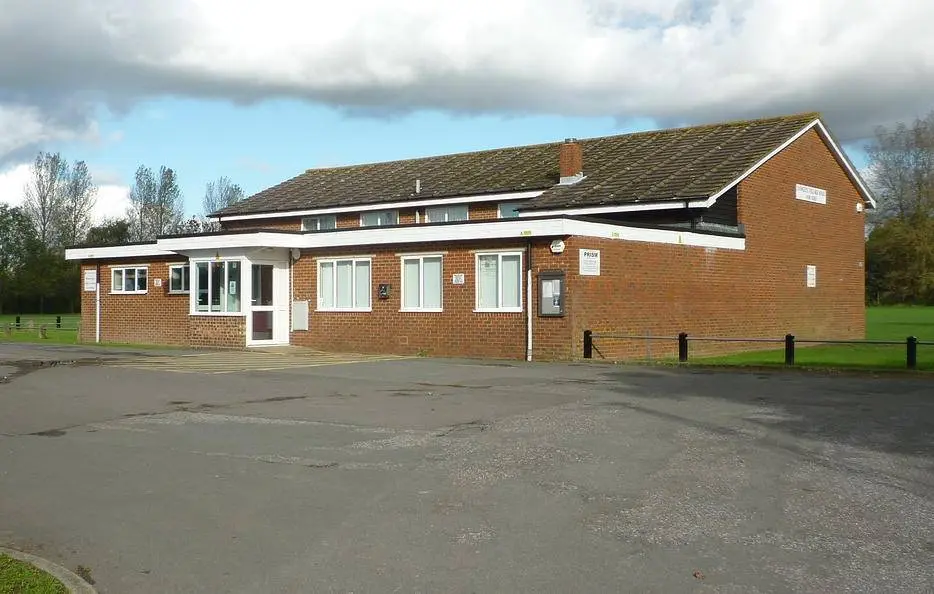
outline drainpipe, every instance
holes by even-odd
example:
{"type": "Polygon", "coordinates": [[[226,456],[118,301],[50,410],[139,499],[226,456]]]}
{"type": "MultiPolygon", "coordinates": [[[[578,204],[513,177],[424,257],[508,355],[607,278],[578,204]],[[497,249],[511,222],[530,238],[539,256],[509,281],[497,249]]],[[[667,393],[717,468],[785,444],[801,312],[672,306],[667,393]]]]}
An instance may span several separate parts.
{"type": "Polygon", "coordinates": [[[101,313],[101,308],[100,289],[101,285],[100,278],[100,265],[96,264],[96,279],[95,302],[96,307],[95,342],[100,343],[101,313]]]}
{"type": "Polygon", "coordinates": [[[532,305],[532,241],[527,242],[527,272],[526,293],[527,315],[527,344],[526,361],[532,362],[532,349],[533,345],[532,330],[533,326],[532,305]]]}

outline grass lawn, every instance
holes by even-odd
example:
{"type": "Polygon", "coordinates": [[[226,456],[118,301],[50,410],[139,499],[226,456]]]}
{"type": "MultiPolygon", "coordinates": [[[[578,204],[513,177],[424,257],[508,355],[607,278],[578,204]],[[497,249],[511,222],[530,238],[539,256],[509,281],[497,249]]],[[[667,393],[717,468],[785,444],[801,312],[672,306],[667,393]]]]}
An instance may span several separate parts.
{"type": "Polygon", "coordinates": [[[63,584],[56,579],[27,563],[17,560],[5,555],[0,554],[0,594],[66,594],[67,590],[63,584]]]}
{"type": "MultiPolygon", "coordinates": [[[[878,369],[906,369],[906,347],[904,342],[911,334],[923,341],[934,342],[934,307],[867,307],[866,324],[867,340],[895,340],[903,343],[898,345],[858,345],[796,346],[795,365],[807,367],[878,369]]],[[[741,365],[784,365],[784,351],[780,349],[698,359],[694,362],[708,364],[741,365]]],[[[934,345],[918,345],[918,370],[934,371],[934,345]]]]}
{"type": "Polygon", "coordinates": [[[77,344],[77,329],[80,319],[80,314],[20,314],[20,329],[13,329],[10,337],[6,336],[6,329],[9,324],[15,324],[16,315],[0,315],[0,342],[6,341],[51,344],[77,344]],[[47,338],[43,339],[39,336],[39,328],[43,324],[47,329],[47,338]],[[61,329],[56,328],[56,315],[61,315],[61,329]]]}

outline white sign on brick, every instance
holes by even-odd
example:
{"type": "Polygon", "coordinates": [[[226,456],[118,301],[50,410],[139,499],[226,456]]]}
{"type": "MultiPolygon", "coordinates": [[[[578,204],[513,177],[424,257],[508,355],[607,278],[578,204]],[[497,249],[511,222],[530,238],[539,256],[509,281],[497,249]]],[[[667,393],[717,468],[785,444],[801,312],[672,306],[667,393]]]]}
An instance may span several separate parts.
{"type": "Polygon", "coordinates": [[[452,284],[457,285],[461,285],[465,284],[465,273],[457,273],[452,276],[452,284]]]}
{"type": "Polygon", "coordinates": [[[823,189],[800,184],[796,184],[796,199],[816,203],[823,204],[827,204],[827,192],[823,189]]]}
{"type": "Polygon", "coordinates": [[[96,290],[97,278],[96,269],[84,270],[84,292],[95,292],[96,290]]]}
{"type": "Polygon", "coordinates": [[[579,249],[579,274],[585,276],[600,276],[600,250],[579,249]]]}
{"type": "Polygon", "coordinates": [[[816,266],[812,265],[808,265],[806,268],[806,285],[808,288],[812,288],[816,287],[817,277],[817,271],[816,266]]]}

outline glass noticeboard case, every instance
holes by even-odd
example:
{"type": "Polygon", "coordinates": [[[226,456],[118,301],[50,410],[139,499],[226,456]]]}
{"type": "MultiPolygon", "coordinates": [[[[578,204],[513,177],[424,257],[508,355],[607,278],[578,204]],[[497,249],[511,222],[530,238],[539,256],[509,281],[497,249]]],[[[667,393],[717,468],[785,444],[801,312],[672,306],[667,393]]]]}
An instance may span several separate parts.
{"type": "Polygon", "coordinates": [[[565,311],[566,304],[565,291],[566,293],[565,276],[564,271],[544,271],[539,274],[539,316],[563,316],[565,311]]]}

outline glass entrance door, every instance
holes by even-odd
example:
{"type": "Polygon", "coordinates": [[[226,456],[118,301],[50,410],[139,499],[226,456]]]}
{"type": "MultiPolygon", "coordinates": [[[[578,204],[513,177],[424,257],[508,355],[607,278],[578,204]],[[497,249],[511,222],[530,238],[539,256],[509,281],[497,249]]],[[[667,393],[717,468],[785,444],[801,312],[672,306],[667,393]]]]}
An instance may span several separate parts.
{"type": "Polygon", "coordinates": [[[252,314],[252,341],[272,341],[274,337],[274,299],[273,295],[274,285],[274,265],[254,264],[252,268],[252,314]]]}

